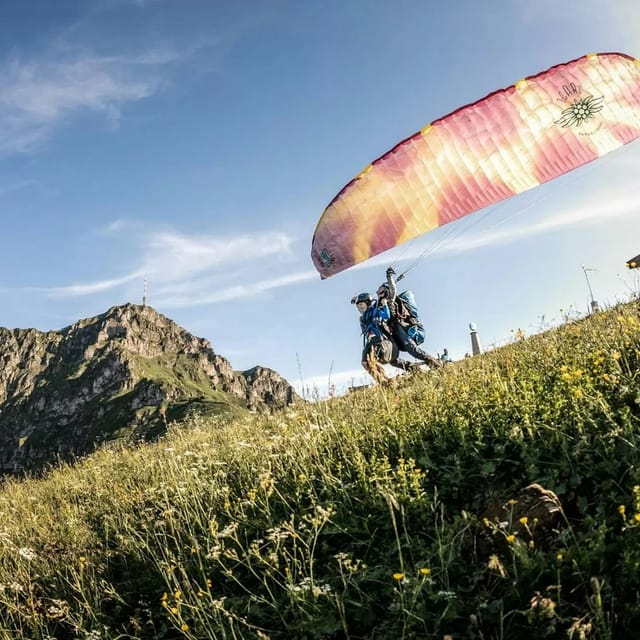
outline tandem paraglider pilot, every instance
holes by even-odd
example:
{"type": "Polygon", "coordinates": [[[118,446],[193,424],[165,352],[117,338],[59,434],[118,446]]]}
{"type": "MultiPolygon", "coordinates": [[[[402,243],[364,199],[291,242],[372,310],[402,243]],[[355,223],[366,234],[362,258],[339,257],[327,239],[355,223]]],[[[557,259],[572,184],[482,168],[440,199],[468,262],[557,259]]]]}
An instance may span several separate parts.
{"type": "Polygon", "coordinates": [[[381,303],[373,299],[371,293],[360,293],[352,298],[351,302],[355,304],[360,314],[360,326],[363,339],[363,348],[361,362],[364,369],[373,377],[376,382],[385,382],[388,378],[382,364],[390,364],[405,371],[411,370],[415,365],[399,358],[399,350],[397,344],[391,339],[389,327],[385,324],[391,319],[391,313],[386,301],[381,303]]]}

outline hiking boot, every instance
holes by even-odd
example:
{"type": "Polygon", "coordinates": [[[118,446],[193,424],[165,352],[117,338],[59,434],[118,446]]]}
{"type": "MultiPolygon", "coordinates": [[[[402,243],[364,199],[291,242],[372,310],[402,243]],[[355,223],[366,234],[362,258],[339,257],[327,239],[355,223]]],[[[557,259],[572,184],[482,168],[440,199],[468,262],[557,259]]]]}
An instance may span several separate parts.
{"type": "Polygon", "coordinates": [[[427,358],[425,360],[425,364],[426,364],[431,368],[439,369],[444,367],[444,362],[438,358],[436,358],[427,354],[427,358]]]}

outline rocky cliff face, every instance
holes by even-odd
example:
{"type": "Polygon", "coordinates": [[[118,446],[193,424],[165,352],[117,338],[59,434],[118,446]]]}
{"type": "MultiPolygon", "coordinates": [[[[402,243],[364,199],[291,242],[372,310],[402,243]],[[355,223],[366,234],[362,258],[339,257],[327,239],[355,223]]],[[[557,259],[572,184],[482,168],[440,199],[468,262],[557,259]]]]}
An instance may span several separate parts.
{"type": "Polygon", "coordinates": [[[165,430],[168,421],[181,418],[193,410],[208,413],[237,413],[248,410],[271,410],[286,406],[296,398],[293,388],[275,372],[260,366],[238,374],[225,358],[215,353],[208,341],[194,336],[150,307],[126,305],[112,308],[104,314],[80,321],[59,331],[13,330],[0,328],[0,474],[37,471],[49,463],[86,454],[106,440],[118,439],[137,440],[155,438],[165,430]]]}

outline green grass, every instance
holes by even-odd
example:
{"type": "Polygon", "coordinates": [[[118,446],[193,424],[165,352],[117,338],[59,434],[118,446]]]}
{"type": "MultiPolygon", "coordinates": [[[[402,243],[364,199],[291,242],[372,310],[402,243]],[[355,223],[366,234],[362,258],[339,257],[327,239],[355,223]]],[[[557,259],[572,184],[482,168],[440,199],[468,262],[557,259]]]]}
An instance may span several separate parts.
{"type": "Polygon", "coordinates": [[[242,415],[191,417],[156,444],[106,448],[74,466],[55,469],[44,480],[7,481],[0,493],[0,638],[42,640],[46,638],[235,639],[442,639],[633,638],[640,627],[640,320],[635,302],[527,339],[518,335],[513,344],[434,372],[401,378],[394,387],[365,389],[328,402],[301,405],[272,416],[242,415]],[[561,507],[551,523],[524,502],[521,489],[534,482],[557,494],[561,507]]]}

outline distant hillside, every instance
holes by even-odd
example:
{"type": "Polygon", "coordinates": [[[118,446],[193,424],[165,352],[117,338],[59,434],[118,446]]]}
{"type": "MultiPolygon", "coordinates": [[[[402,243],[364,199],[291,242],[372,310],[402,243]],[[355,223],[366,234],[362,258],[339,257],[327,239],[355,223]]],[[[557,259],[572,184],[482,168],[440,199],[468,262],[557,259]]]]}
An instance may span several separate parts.
{"type": "Polygon", "coordinates": [[[37,471],[49,462],[76,457],[92,451],[102,442],[115,439],[131,441],[152,439],[165,431],[168,421],[181,418],[194,411],[207,414],[226,412],[234,415],[249,410],[269,410],[286,406],[296,397],[293,388],[277,372],[258,366],[243,372],[235,372],[225,358],[215,353],[207,340],[196,337],[150,307],[129,304],[111,308],[104,314],[80,321],[58,331],[42,332],[32,329],[0,329],[0,474],[37,471]]]}

